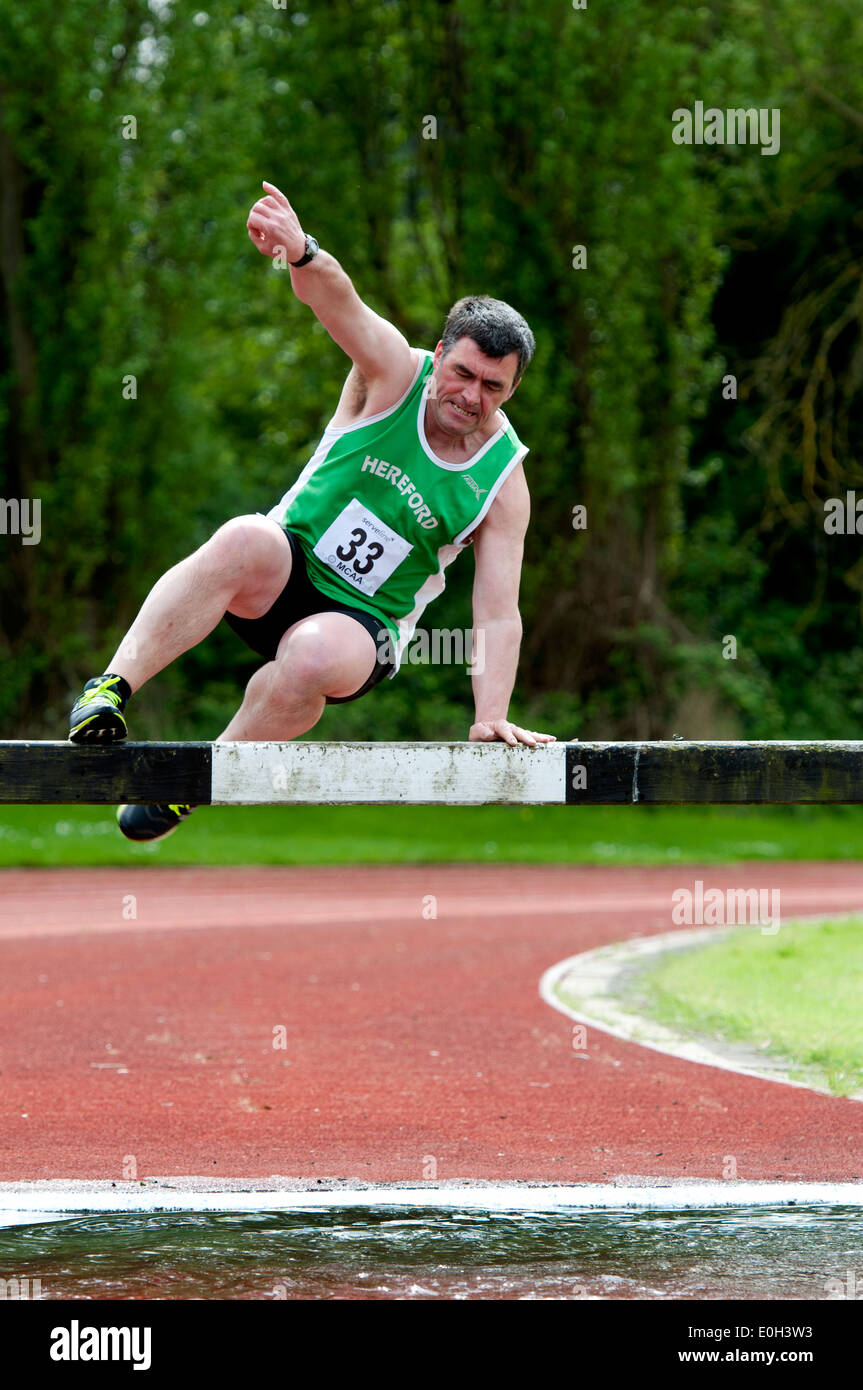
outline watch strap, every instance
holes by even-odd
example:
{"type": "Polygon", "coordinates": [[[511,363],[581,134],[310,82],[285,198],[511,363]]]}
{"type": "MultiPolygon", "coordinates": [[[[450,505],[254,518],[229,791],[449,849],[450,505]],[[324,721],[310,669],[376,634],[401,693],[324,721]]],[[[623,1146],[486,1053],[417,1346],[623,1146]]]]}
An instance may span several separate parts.
{"type": "Polygon", "coordinates": [[[299,260],[290,263],[293,267],[298,268],[302,267],[309,263],[318,254],[319,246],[316,240],[308,234],[305,234],[306,249],[304,254],[299,260]]]}

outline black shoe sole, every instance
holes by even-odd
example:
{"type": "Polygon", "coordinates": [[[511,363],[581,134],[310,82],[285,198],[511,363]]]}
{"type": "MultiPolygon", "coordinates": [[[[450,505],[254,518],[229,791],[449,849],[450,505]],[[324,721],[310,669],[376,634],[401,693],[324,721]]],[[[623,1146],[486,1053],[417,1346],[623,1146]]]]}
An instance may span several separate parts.
{"type": "Polygon", "coordinates": [[[90,719],[84,724],[69,732],[69,741],[76,743],[120,743],[127,740],[127,729],[125,723],[119,719],[113,713],[105,712],[90,719]]]}
{"type": "Polygon", "coordinates": [[[160,842],[174,834],[179,827],[180,823],[158,834],[152,835],[134,835],[125,830],[122,824],[118,821],[118,827],[120,831],[130,843],[146,844],[160,842]]]}
{"type": "Polygon", "coordinates": [[[146,823],[138,827],[141,833],[134,833],[134,827],[126,828],[123,823],[123,812],[133,808],[123,805],[118,808],[116,815],[118,827],[126,839],[134,843],[151,843],[163,840],[174,834],[183,822],[182,818],[172,825],[155,833],[145,833],[152,829],[152,825],[146,823]]]}

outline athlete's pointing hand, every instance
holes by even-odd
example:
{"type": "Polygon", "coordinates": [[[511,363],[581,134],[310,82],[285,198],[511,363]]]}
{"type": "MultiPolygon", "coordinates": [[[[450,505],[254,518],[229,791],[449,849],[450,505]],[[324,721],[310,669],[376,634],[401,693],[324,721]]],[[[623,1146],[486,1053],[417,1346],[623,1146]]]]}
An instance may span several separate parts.
{"type": "Polygon", "coordinates": [[[268,193],[254,204],[246,221],[250,238],[261,253],[273,257],[281,248],[285,251],[288,262],[300,260],[306,252],[305,237],[296,214],[284,194],[273,185],[264,181],[263,186],[268,193]]]}

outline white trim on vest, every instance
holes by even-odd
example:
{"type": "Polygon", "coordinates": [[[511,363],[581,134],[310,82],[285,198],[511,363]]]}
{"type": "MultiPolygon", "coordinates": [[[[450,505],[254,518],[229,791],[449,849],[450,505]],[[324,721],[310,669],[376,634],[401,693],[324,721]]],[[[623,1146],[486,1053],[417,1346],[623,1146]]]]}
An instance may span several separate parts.
{"type": "Polygon", "coordinates": [[[463,547],[465,539],[483,520],[503,483],[518,463],[520,463],[529,451],[528,446],[522,445],[507,466],[503,469],[494,485],[489,490],[489,494],[477,516],[454,539],[454,544],[463,547]]]}

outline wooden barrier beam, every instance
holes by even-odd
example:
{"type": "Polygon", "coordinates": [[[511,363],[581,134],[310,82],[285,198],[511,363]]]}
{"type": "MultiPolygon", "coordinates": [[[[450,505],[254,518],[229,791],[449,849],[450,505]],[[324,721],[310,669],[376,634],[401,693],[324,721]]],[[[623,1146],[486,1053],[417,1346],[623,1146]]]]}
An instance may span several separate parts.
{"type": "Polygon", "coordinates": [[[74,804],[163,803],[204,804],[211,800],[212,768],[212,745],[185,743],[129,743],[90,747],[64,742],[0,742],[0,803],[74,804]]]}
{"type": "Polygon", "coordinates": [[[62,742],[0,742],[0,804],[95,804],[166,802],[190,804],[677,804],[863,804],[863,741],[675,742],[559,743],[533,749],[494,743],[344,743],[340,742],[240,743],[133,743],[91,747],[62,742]]]}

